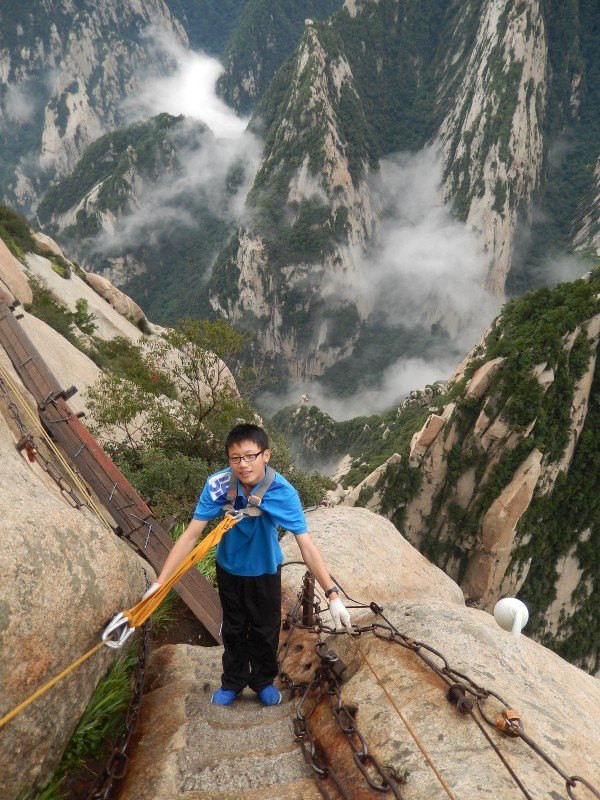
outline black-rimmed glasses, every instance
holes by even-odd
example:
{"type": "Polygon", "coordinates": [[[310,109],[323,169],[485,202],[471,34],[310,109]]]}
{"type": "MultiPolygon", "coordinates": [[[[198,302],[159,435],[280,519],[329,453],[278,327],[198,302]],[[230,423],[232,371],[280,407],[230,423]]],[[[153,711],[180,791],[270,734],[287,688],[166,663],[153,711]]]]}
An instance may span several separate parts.
{"type": "Polygon", "coordinates": [[[253,462],[257,459],[259,455],[265,452],[265,448],[257,453],[247,454],[243,456],[232,456],[228,458],[230,464],[234,465],[238,465],[242,462],[253,462]]]}

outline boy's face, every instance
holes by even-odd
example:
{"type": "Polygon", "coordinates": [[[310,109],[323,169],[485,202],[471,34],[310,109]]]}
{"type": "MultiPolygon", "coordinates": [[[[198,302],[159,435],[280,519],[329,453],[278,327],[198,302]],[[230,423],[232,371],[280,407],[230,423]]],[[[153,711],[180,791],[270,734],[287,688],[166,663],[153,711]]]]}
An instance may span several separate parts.
{"type": "Polygon", "coordinates": [[[271,454],[269,449],[265,449],[254,461],[247,460],[247,461],[242,460],[237,463],[238,458],[259,453],[261,447],[252,441],[242,441],[244,442],[234,444],[229,447],[228,456],[234,474],[243,484],[247,484],[253,486],[259,483],[265,477],[265,466],[268,462],[271,454]]]}

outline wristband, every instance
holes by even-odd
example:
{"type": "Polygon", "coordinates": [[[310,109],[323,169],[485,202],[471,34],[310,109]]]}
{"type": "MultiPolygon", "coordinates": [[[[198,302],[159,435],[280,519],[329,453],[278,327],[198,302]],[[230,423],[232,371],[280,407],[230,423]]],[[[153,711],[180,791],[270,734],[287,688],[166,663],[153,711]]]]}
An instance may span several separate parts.
{"type": "Polygon", "coordinates": [[[331,594],[335,592],[335,593],[339,593],[339,588],[334,584],[331,588],[325,591],[324,595],[327,600],[331,594]]]}

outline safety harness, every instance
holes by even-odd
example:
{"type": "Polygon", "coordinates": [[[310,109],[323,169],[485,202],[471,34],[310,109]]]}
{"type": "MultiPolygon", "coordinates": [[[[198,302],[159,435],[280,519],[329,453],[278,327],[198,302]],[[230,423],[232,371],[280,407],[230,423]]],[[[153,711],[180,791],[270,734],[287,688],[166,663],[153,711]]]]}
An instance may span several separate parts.
{"type": "Polygon", "coordinates": [[[265,494],[270,487],[275,477],[275,470],[267,464],[265,476],[247,498],[247,507],[242,509],[235,509],[236,498],[240,492],[240,483],[239,479],[234,477],[233,473],[230,474],[226,495],[227,501],[223,507],[224,511],[231,513],[232,515],[254,517],[264,514],[263,510],[259,507],[265,494]]]}

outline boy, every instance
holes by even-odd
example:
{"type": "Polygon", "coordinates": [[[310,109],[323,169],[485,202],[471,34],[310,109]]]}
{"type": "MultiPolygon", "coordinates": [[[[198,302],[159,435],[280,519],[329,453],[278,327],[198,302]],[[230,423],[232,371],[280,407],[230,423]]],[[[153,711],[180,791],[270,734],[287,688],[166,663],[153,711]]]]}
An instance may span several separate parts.
{"type": "Polygon", "coordinates": [[[315,544],[311,542],[297,492],[288,481],[267,465],[271,455],[266,430],[254,424],[241,424],[232,429],[226,438],[225,451],[231,468],[209,476],[200,497],[191,522],[172,549],[158,578],[147,594],[151,593],[172,574],[184,558],[190,553],[209,521],[228,509],[259,509],[259,516],[246,516],[225,534],[217,548],[217,581],[223,612],[222,638],[224,644],[222,686],[213,694],[212,703],[228,707],[247,685],[256,692],[260,701],[267,706],[279,704],[282,696],[273,683],[278,671],[277,655],[281,617],[281,565],[283,557],[278,541],[276,526],[280,526],[294,534],[305,563],[324,590],[335,626],[351,628],[350,616],[344,605],[315,544]]]}

